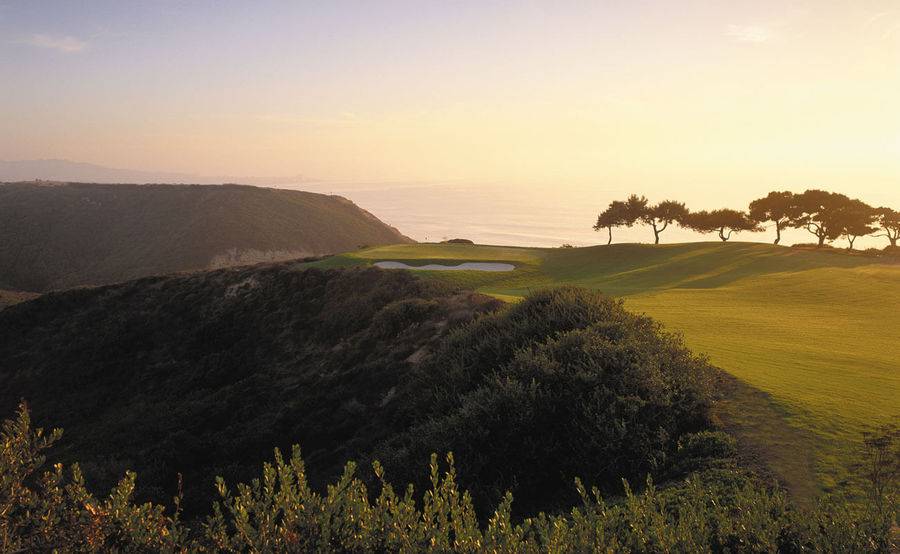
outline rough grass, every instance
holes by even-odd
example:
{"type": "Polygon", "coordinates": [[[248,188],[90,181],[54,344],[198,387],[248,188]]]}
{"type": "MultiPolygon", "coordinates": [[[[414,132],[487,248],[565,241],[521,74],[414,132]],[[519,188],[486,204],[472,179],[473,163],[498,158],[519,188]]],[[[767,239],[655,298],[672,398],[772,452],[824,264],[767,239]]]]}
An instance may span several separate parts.
{"type": "Polygon", "coordinates": [[[804,480],[815,479],[815,486],[829,488],[844,475],[851,446],[865,428],[900,417],[900,364],[897,341],[900,336],[900,266],[870,258],[749,243],[694,243],[656,246],[630,244],[571,249],[541,249],[435,244],[401,245],[368,249],[318,262],[328,266],[364,264],[382,260],[504,261],[518,266],[512,273],[454,272],[422,272],[422,276],[450,281],[512,302],[535,288],[565,284],[576,284],[626,298],[627,307],[653,316],[684,335],[687,344],[765,395],[770,408],[751,408],[752,395],[744,390],[743,407],[732,408],[726,418],[764,451],[775,474],[801,492],[813,490],[804,480]],[[807,475],[812,464],[816,478],[807,475]]]}

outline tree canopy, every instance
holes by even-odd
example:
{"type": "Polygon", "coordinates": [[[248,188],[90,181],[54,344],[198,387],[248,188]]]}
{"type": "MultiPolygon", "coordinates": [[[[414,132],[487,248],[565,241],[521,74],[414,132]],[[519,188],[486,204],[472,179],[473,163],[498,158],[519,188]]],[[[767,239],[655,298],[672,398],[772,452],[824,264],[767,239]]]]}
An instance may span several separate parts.
{"type": "Polygon", "coordinates": [[[878,207],[875,211],[877,222],[883,232],[879,236],[888,238],[892,247],[896,247],[900,236],[900,212],[894,210],[886,207],[878,207]]]}
{"type": "Polygon", "coordinates": [[[786,191],[771,191],[766,196],[752,201],[747,212],[728,208],[692,212],[681,202],[666,200],[652,206],[646,197],[632,193],[625,201],[614,200],[598,217],[593,228],[598,231],[607,228],[609,245],[612,241],[612,228],[624,225],[631,226],[638,222],[650,226],[654,234],[654,243],[659,244],[661,235],[673,222],[700,233],[716,233],[723,242],[728,241],[734,234],[742,232],[762,232],[767,226],[763,223],[772,222],[776,233],[774,244],[780,244],[783,230],[788,228],[805,229],[816,237],[818,247],[840,238],[847,239],[851,251],[860,236],[871,235],[880,229],[881,233],[875,236],[888,238],[894,248],[900,240],[900,212],[886,207],[875,208],[858,199],[851,198],[846,195],[818,189],[809,189],[802,193],[786,191]]]}
{"type": "Polygon", "coordinates": [[[731,209],[718,209],[710,211],[703,211],[691,213],[684,223],[687,227],[702,233],[717,232],[720,239],[724,242],[730,239],[733,233],[738,233],[742,231],[758,232],[763,230],[756,221],[752,220],[746,213],[731,209]]]}
{"type": "Polygon", "coordinates": [[[642,211],[639,217],[640,221],[650,226],[654,233],[655,244],[659,244],[659,238],[661,233],[672,223],[683,223],[690,214],[684,203],[670,200],[665,200],[653,206],[647,207],[642,211]]]}
{"type": "Polygon", "coordinates": [[[854,199],[847,202],[839,208],[838,218],[842,236],[849,242],[849,249],[853,249],[855,240],[860,236],[864,236],[872,233],[878,229],[874,225],[876,218],[875,210],[872,207],[857,199],[854,199]]]}
{"type": "Polygon", "coordinates": [[[781,239],[781,231],[791,223],[791,217],[794,211],[795,196],[792,192],[786,191],[773,191],[763,198],[755,200],[749,205],[749,217],[753,220],[761,223],[769,221],[775,223],[776,237],[774,244],[779,244],[781,239]]]}
{"type": "Polygon", "coordinates": [[[819,247],[824,245],[826,241],[832,241],[840,237],[843,232],[839,212],[841,205],[850,201],[846,195],[816,189],[812,189],[796,196],[793,209],[792,226],[799,228],[804,228],[817,238],[819,247]]]}
{"type": "Polygon", "coordinates": [[[594,226],[594,230],[598,231],[604,228],[608,230],[608,240],[607,244],[611,244],[612,240],[612,228],[623,225],[632,226],[637,218],[633,211],[631,206],[626,202],[620,201],[614,201],[609,204],[607,209],[599,215],[596,223],[594,226]]]}

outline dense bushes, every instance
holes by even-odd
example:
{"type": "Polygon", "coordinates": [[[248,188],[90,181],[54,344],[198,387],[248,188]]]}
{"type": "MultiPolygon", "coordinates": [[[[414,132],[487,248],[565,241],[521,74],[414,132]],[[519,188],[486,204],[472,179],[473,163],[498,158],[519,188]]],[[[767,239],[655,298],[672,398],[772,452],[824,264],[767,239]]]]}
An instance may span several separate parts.
{"type": "Polygon", "coordinates": [[[507,494],[483,524],[476,516],[471,496],[460,489],[451,455],[444,473],[432,455],[429,485],[418,500],[411,486],[401,495],[386,481],[380,464],[372,464],[379,485],[373,491],[354,475],[355,466],[349,463],[342,478],[321,495],[310,488],[298,448],[287,461],[276,450],[274,463],[265,465],[262,476],[233,490],[221,479],[217,484],[219,499],[205,524],[184,525],[176,512],[169,516],[157,505],[132,503],[135,474],[129,473],[105,500],[96,498],[86,488],[76,465],[67,473],[60,464],[44,471],[44,452],[60,435],[31,429],[28,412],[22,407],[17,417],[4,423],[0,453],[0,552],[50,551],[75,552],[121,551],[142,552],[527,552],[889,552],[892,547],[890,529],[896,514],[895,496],[882,495],[887,502],[860,507],[828,501],[811,511],[796,510],[780,492],[767,490],[734,470],[709,470],[661,491],[650,483],[642,493],[634,494],[626,487],[624,497],[613,504],[603,500],[595,489],[590,495],[577,480],[580,505],[561,515],[539,515],[518,522],[511,517],[512,495],[507,494]]]}
{"type": "Polygon", "coordinates": [[[383,420],[397,403],[391,399],[419,357],[433,348],[448,329],[500,304],[493,299],[420,280],[405,272],[382,271],[376,268],[338,271],[300,270],[288,263],[148,279],[108,287],[52,293],[0,313],[0,413],[10,413],[22,398],[28,399],[37,418],[54,421],[73,435],[60,455],[63,462],[81,461],[88,484],[104,491],[113,486],[127,468],[141,474],[136,498],[167,503],[176,492],[176,474],[185,474],[186,514],[204,512],[212,499],[212,478],[219,474],[232,481],[249,479],[274,446],[286,449],[295,443],[302,443],[315,469],[310,479],[318,487],[338,476],[346,460],[367,455],[378,441],[399,431],[383,420]]]}
{"type": "Polygon", "coordinates": [[[864,550],[884,547],[895,505],[893,493],[880,491],[867,510],[835,501],[812,513],[798,512],[777,492],[767,490],[735,468],[733,440],[709,427],[708,414],[716,372],[650,319],[625,312],[620,302],[572,287],[539,293],[501,310],[493,300],[417,280],[405,272],[304,270],[280,265],[144,280],[118,286],[51,294],[0,313],[0,362],[0,410],[10,411],[15,396],[34,397],[36,419],[69,423],[75,437],[53,454],[65,463],[86,460],[85,468],[56,466],[42,475],[43,452],[59,435],[31,431],[27,411],[5,425],[0,460],[0,550],[305,551],[677,551],[864,550]],[[284,448],[304,443],[309,472],[297,452],[266,467],[260,480],[250,481],[272,446],[284,448]],[[344,461],[355,458],[375,468],[356,475],[353,464],[323,495],[315,492],[336,478],[344,461]],[[453,451],[456,459],[443,474],[430,454],[453,451]],[[161,506],[174,495],[189,524],[161,506]],[[104,490],[125,474],[107,498],[96,498],[88,490],[104,490]],[[199,522],[215,496],[219,503],[204,526],[199,522]],[[178,473],[184,473],[184,497],[180,492],[178,473]],[[250,482],[230,489],[225,483],[250,482]],[[622,478],[637,486],[633,494],[622,478]]]}
{"type": "Polygon", "coordinates": [[[672,462],[681,436],[706,429],[714,372],[708,364],[685,349],[678,338],[663,332],[653,320],[626,312],[620,301],[581,289],[563,288],[534,294],[508,310],[489,314],[452,333],[430,361],[417,368],[399,403],[406,408],[394,426],[408,431],[379,448],[378,454],[390,471],[414,481],[426,472],[421,462],[432,452],[454,451],[465,485],[479,500],[479,508],[495,505],[509,489],[516,495],[518,508],[528,515],[547,508],[570,506],[575,499],[570,484],[577,475],[606,492],[621,492],[621,478],[642,481],[647,474],[661,474],[672,462]]]}
{"type": "Polygon", "coordinates": [[[430,452],[455,452],[467,487],[473,491],[484,514],[511,489],[517,496],[517,511],[523,514],[569,506],[577,500],[570,485],[576,475],[607,493],[621,493],[621,477],[641,483],[647,474],[661,477],[670,473],[679,440],[686,434],[705,430],[713,370],[648,318],[627,313],[619,302],[586,290],[562,289],[536,294],[519,304],[467,322],[498,307],[497,301],[378,268],[320,271],[277,265],[142,280],[115,286],[50,294],[0,313],[0,334],[10,339],[0,344],[0,410],[11,411],[21,398],[29,398],[37,417],[56,421],[74,434],[60,460],[82,462],[87,483],[105,491],[129,468],[143,476],[136,492],[141,501],[167,502],[175,493],[177,473],[185,475],[185,514],[199,514],[209,505],[212,476],[221,475],[230,481],[247,481],[271,448],[303,444],[313,469],[310,480],[317,487],[338,476],[344,461],[382,459],[394,480],[421,484],[430,452]]]}
{"type": "Polygon", "coordinates": [[[60,454],[63,462],[81,461],[88,484],[106,491],[129,468],[142,475],[136,494],[141,501],[167,502],[176,492],[175,474],[185,475],[185,514],[202,513],[209,504],[213,475],[246,482],[272,448],[303,444],[312,468],[311,482],[318,487],[338,476],[345,461],[382,459],[392,479],[423,485],[429,453],[455,451],[466,488],[474,492],[479,513],[487,514],[509,489],[517,496],[516,512],[524,515],[570,506],[578,500],[570,484],[576,476],[605,493],[621,493],[621,477],[641,484],[648,473],[659,478],[691,470],[675,453],[687,434],[706,430],[713,371],[650,319],[625,312],[621,303],[596,293],[570,288],[538,293],[516,305],[472,319],[497,307],[496,301],[415,278],[406,273],[377,270],[302,270],[280,265],[142,280],[117,286],[52,294],[0,313],[0,334],[11,339],[0,345],[0,410],[11,411],[21,398],[28,398],[38,418],[55,420],[75,437],[60,454]]]}

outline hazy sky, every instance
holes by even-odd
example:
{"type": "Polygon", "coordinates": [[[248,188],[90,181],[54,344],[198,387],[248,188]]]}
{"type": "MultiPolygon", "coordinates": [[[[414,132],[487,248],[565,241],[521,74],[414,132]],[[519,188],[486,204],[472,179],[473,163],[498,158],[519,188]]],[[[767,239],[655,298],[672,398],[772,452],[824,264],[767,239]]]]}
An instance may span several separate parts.
{"type": "Polygon", "coordinates": [[[874,203],[900,203],[900,1],[824,0],[805,2],[646,1],[586,2],[390,1],[244,2],[102,2],[0,1],[0,159],[65,158],[117,167],[223,175],[299,175],[325,181],[486,183],[533,195],[584,188],[642,191],[653,199],[675,197],[695,206],[743,205],[759,191],[816,186],[846,192],[874,203]]]}

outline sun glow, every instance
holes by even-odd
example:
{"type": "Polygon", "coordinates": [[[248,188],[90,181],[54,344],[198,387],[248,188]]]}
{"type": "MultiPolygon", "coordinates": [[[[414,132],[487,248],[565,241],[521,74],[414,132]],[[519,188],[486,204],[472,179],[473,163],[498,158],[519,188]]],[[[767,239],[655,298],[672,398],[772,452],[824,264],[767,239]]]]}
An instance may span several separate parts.
{"type": "Polygon", "coordinates": [[[20,84],[0,91],[0,159],[65,158],[111,166],[236,176],[301,176],[316,181],[501,183],[521,190],[564,191],[574,187],[635,188],[651,194],[677,186],[686,202],[703,201],[711,189],[727,191],[813,185],[867,196],[874,202],[900,202],[898,141],[900,77],[900,12],[889,2],[870,2],[865,9],[842,2],[818,2],[812,5],[765,2],[738,7],[697,2],[636,5],[564,3],[504,4],[462,3],[430,5],[394,2],[379,7],[341,3],[223,7],[211,20],[205,10],[185,5],[122,8],[110,5],[77,12],[65,6],[5,6],[0,27],[12,39],[0,44],[0,69],[20,84]],[[79,32],[89,22],[103,29],[92,33],[79,32]]]}

